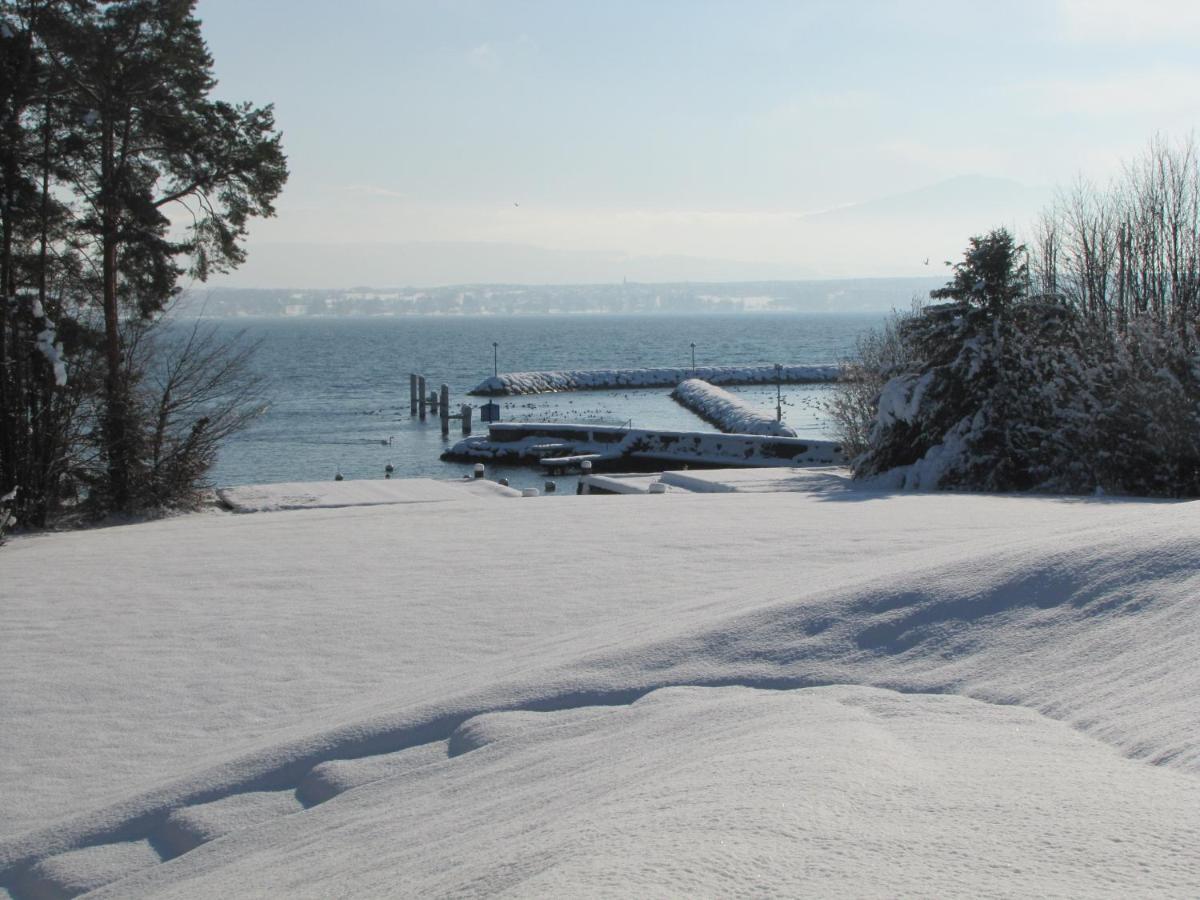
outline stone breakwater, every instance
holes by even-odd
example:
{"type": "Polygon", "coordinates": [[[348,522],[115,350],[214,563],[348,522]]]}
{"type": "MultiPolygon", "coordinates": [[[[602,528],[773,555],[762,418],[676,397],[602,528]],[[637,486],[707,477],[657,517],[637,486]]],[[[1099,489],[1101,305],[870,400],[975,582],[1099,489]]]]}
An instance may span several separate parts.
{"type": "Polygon", "coordinates": [[[836,382],[840,368],[836,365],[784,365],[777,371],[774,365],[755,366],[727,366],[669,367],[502,373],[480,382],[470,393],[481,396],[518,395],[568,391],[628,388],[673,387],[688,379],[697,378],[712,384],[725,385],[773,384],[777,381],[786,384],[836,382]]]}
{"type": "Polygon", "coordinates": [[[687,379],[676,386],[670,395],[674,400],[726,433],[765,435],[796,438],[796,432],[772,416],[746,403],[732,394],[701,379],[687,379]]]}
{"type": "Polygon", "coordinates": [[[443,453],[442,459],[460,462],[491,462],[516,465],[552,465],[556,459],[576,463],[588,459],[596,469],[633,471],[666,466],[692,465],[724,468],[739,467],[823,466],[845,464],[841,446],[834,442],[762,435],[666,431],[580,424],[534,423],[492,423],[487,434],[464,438],[443,453]]]}

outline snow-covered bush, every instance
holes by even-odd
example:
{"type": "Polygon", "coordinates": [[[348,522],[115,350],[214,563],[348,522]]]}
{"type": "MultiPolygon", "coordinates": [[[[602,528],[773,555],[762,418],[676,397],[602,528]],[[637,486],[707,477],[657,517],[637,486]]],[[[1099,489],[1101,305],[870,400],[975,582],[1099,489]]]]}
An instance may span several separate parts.
{"type": "Polygon", "coordinates": [[[1114,331],[1061,296],[1023,296],[1022,252],[1002,230],[974,240],[951,283],[932,296],[950,300],[898,321],[894,338],[903,348],[892,355],[889,368],[875,368],[874,416],[864,450],[853,462],[857,476],[878,476],[898,487],[999,491],[1028,490],[1080,493],[1103,492],[1175,496],[1200,496],[1200,360],[1196,327],[1143,316],[1114,331]]]}
{"type": "Polygon", "coordinates": [[[909,363],[907,343],[901,338],[900,329],[904,320],[920,314],[921,302],[916,298],[910,313],[894,313],[879,330],[871,330],[858,338],[854,356],[841,361],[839,378],[831,397],[823,406],[832,425],[833,433],[842,445],[848,459],[853,459],[868,451],[882,389],[892,374],[902,372],[909,363]]]}

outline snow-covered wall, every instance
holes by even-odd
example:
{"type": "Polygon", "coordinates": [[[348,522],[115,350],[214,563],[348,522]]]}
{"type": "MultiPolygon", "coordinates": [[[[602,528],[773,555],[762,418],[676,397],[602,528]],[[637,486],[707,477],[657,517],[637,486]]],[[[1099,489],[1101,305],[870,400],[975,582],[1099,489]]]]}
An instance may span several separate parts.
{"type": "Polygon", "coordinates": [[[485,379],[469,393],[476,395],[514,395],[624,387],[672,387],[689,378],[698,378],[713,384],[745,385],[775,383],[777,376],[781,382],[791,384],[836,381],[840,369],[835,365],[783,365],[778,374],[774,365],[756,366],[724,366],[636,368],[505,373],[485,379]]]}
{"type": "Polygon", "coordinates": [[[734,395],[701,379],[693,378],[680,382],[671,393],[671,397],[679,403],[726,433],[757,434],[796,438],[795,431],[758,409],[749,405],[734,395]]]}

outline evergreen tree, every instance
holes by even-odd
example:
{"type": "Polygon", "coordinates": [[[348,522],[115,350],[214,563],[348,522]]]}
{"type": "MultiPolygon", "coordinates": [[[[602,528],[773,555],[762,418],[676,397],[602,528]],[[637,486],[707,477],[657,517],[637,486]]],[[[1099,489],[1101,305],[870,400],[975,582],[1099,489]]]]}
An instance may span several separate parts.
{"type": "Polygon", "coordinates": [[[868,450],[855,463],[859,474],[876,474],[908,467],[905,476],[913,486],[994,490],[1035,488],[1055,467],[1047,457],[1057,445],[1054,421],[1075,341],[1075,318],[1069,309],[1049,298],[1025,298],[1026,272],[1022,259],[1024,248],[1016,245],[1008,232],[1002,229],[972,239],[950,282],[930,296],[953,301],[932,306],[900,323],[899,335],[911,363],[883,386],[868,450]]]}
{"type": "Polygon", "coordinates": [[[176,282],[187,266],[200,279],[239,263],[245,254],[240,245],[249,217],[273,215],[272,203],[286,181],[286,165],[271,108],[212,100],[212,62],[194,14],[195,0],[122,0],[110,4],[78,1],[58,6],[45,31],[49,58],[71,93],[71,102],[84,131],[67,181],[84,206],[79,230],[92,246],[104,324],[105,398],[102,449],[107,465],[106,489],[111,507],[129,509],[143,451],[121,326],[123,316],[151,317],[162,310],[178,290],[176,282]],[[192,222],[183,235],[173,235],[166,208],[183,208],[192,222]]]}
{"type": "Polygon", "coordinates": [[[1024,259],[1025,247],[1016,245],[1012,236],[1006,229],[997,229],[984,236],[972,237],[961,261],[953,266],[955,276],[947,285],[930,293],[933,299],[948,299],[984,309],[992,317],[999,317],[1013,303],[1028,292],[1028,269],[1024,259]]]}
{"type": "MultiPolygon", "coordinates": [[[[98,509],[130,509],[140,501],[165,502],[164,480],[177,486],[212,460],[214,438],[245,417],[196,413],[195,422],[170,420],[194,436],[186,460],[164,479],[162,404],[176,411],[196,407],[178,396],[155,398],[143,377],[150,362],[135,338],[170,302],[185,269],[200,279],[241,263],[247,223],[252,216],[268,216],[288,174],[271,108],[215,101],[211,58],[201,35],[194,0],[0,0],[0,495],[18,486],[18,517],[37,525],[70,480],[86,479],[90,499],[98,509]],[[86,459],[90,441],[100,466],[86,459]]],[[[227,379],[244,370],[244,357],[193,344],[183,364],[227,379]]],[[[211,400],[245,394],[214,392],[200,376],[189,381],[211,400]]]]}

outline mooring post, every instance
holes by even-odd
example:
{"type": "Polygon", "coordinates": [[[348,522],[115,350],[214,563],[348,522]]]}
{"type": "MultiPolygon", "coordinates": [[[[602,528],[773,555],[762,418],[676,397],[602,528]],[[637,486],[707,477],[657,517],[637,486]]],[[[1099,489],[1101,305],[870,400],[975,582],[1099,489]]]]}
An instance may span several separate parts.
{"type": "Polygon", "coordinates": [[[440,409],[441,431],[443,436],[447,436],[449,432],[450,406],[449,393],[449,389],[448,385],[443,383],[440,388],[439,411],[440,409]]]}
{"type": "Polygon", "coordinates": [[[473,407],[469,404],[462,404],[460,408],[462,431],[463,435],[470,435],[472,430],[472,423],[473,407]]]}
{"type": "Polygon", "coordinates": [[[581,473],[579,485],[579,493],[585,495],[590,494],[590,484],[585,480],[587,476],[591,474],[592,464],[590,460],[584,460],[581,464],[581,473]]]}
{"type": "Polygon", "coordinates": [[[426,382],[425,377],[420,375],[417,377],[418,383],[419,413],[419,418],[423,421],[426,417],[426,405],[427,401],[426,382]]]}
{"type": "Polygon", "coordinates": [[[417,411],[417,399],[418,395],[417,376],[415,373],[410,373],[410,415],[415,415],[417,411]]]}
{"type": "Polygon", "coordinates": [[[437,390],[431,390],[429,400],[431,414],[438,414],[438,394],[437,390]]]}

